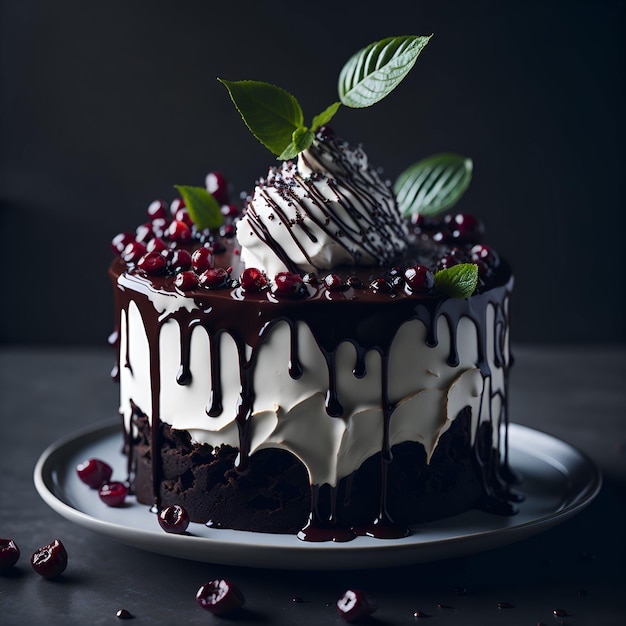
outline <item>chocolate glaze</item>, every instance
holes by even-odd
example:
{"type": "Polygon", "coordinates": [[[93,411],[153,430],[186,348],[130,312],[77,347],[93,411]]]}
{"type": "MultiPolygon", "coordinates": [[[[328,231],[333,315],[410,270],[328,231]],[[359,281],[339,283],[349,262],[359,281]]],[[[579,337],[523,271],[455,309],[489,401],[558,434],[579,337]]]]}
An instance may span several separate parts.
{"type": "MultiPolygon", "coordinates": [[[[193,327],[200,325],[205,329],[210,341],[211,376],[207,420],[222,414],[220,340],[222,333],[228,333],[234,341],[239,355],[240,393],[236,421],[240,433],[236,468],[243,473],[249,467],[250,429],[255,399],[253,383],[257,356],[272,328],[283,320],[290,328],[290,360],[286,365],[292,378],[297,379],[302,375],[296,325],[302,322],[309,327],[326,361],[328,376],[326,412],[338,418],[343,411],[336,383],[335,357],[340,343],[348,341],[356,347],[356,356],[353,372],[356,377],[365,376],[365,355],[372,349],[381,355],[381,406],[384,419],[380,469],[381,479],[379,513],[370,524],[355,530],[338,527],[334,511],[337,506],[335,488],[331,488],[331,513],[328,519],[320,519],[317,507],[320,485],[311,485],[311,511],[308,524],[300,531],[299,538],[310,541],[347,541],[357,533],[383,538],[404,536],[409,530],[394,523],[386,509],[388,468],[393,462],[389,439],[389,426],[395,407],[388,394],[389,351],[397,331],[404,322],[419,319],[427,329],[426,345],[433,347],[438,344],[437,323],[442,315],[450,328],[451,346],[447,364],[458,367],[457,329],[463,316],[475,324],[478,340],[477,366],[485,382],[477,431],[474,435],[474,456],[484,495],[479,505],[486,510],[501,514],[514,514],[515,508],[510,502],[520,498],[507,487],[513,476],[508,465],[507,442],[508,413],[504,396],[500,415],[491,415],[491,374],[487,357],[487,341],[495,345],[495,363],[504,369],[505,382],[509,373],[505,355],[510,289],[510,270],[503,261],[470,299],[453,299],[432,295],[416,296],[398,285],[390,293],[350,287],[344,291],[328,292],[321,281],[306,283],[306,297],[299,299],[281,299],[266,291],[247,293],[236,285],[213,291],[199,288],[184,294],[194,300],[197,309],[190,312],[185,307],[166,315],[156,311],[146,292],[156,291],[166,294],[179,294],[170,275],[147,277],[118,258],[112,264],[109,272],[115,288],[116,325],[129,333],[128,313],[131,302],[138,308],[145,328],[149,351],[151,379],[151,449],[154,504],[160,507],[161,459],[161,423],[168,420],[160,412],[160,330],[167,321],[174,320],[179,328],[181,362],[176,381],[182,385],[188,384],[193,376],[190,366],[190,346],[193,327]],[[488,328],[486,316],[488,305],[492,305],[496,316],[495,324],[488,328]],[[497,447],[492,447],[492,433],[496,433],[497,447]],[[124,274],[126,287],[117,281],[124,274]]],[[[366,285],[386,271],[378,267],[351,267],[332,270],[346,281],[351,275],[366,285]]],[[[242,269],[233,240],[225,242],[226,251],[216,255],[216,262],[222,267],[231,267],[235,277],[242,269]]],[[[432,258],[442,253],[425,245],[419,257],[406,255],[396,263],[405,266],[418,262],[433,265],[432,258]]],[[[118,365],[132,369],[127,342],[124,355],[117,339],[118,365]]],[[[126,445],[131,459],[132,438],[127,432],[126,445]]],[[[133,407],[133,413],[142,411],[143,407],[133,407]]],[[[345,498],[350,499],[350,489],[346,489],[345,498]]]]}

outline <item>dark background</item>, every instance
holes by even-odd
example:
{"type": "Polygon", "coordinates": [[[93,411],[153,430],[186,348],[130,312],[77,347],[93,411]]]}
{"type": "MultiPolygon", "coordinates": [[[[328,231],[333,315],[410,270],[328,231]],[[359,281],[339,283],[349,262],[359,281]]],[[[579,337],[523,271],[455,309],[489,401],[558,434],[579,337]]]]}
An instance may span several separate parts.
{"type": "Polygon", "coordinates": [[[371,159],[392,180],[411,163],[436,152],[455,151],[474,158],[474,180],[459,208],[476,214],[487,223],[488,239],[515,267],[514,339],[523,342],[624,341],[624,84],[623,3],[608,0],[474,1],[297,2],[119,1],[0,0],[0,198],[3,283],[0,292],[0,342],[103,345],[112,325],[112,297],[106,274],[111,236],[144,222],[146,206],[155,198],[174,199],[172,184],[202,184],[209,169],[224,171],[236,191],[249,190],[274,159],[246,129],[216,77],[270,81],[291,91],[303,105],[306,121],[336,99],[337,74],[351,54],[369,42],[391,35],[436,33],[406,80],[386,99],[368,110],[341,109],[332,125],[346,140],[363,143],[371,159]]]}

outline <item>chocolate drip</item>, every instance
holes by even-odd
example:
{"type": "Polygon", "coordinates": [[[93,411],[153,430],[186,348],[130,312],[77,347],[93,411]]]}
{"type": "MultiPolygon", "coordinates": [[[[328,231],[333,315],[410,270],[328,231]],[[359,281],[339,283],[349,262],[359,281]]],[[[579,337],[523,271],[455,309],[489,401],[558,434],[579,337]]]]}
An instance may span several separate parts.
{"type": "Polygon", "coordinates": [[[180,344],[181,362],[176,379],[177,383],[184,386],[190,384],[192,379],[190,368],[190,353],[191,335],[193,328],[198,322],[193,320],[187,323],[180,321],[180,344]]]}
{"type": "Polygon", "coordinates": [[[300,361],[299,354],[298,331],[297,324],[289,322],[290,330],[290,358],[288,366],[289,375],[290,375],[292,379],[297,380],[301,378],[302,374],[302,367],[300,361]]]}
{"type": "Polygon", "coordinates": [[[211,417],[217,417],[221,415],[223,411],[221,379],[221,361],[219,357],[220,353],[221,332],[216,332],[212,334],[208,331],[209,335],[210,347],[210,365],[211,379],[210,398],[206,412],[211,417]]]}

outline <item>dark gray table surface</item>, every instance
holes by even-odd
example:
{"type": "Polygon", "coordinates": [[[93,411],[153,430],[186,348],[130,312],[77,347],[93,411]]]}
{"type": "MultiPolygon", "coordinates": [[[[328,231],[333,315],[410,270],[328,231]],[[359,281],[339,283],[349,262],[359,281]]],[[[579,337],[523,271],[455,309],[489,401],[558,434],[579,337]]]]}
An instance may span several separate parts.
{"type": "Polygon", "coordinates": [[[553,434],[583,450],[602,470],[605,481],[600,495],[586,510],[554,529],[512,545],[476,555],[407,567],[360,571],[308,572],[252,569],[192,562],[141,551],[97,535],[62,518],[39,499],[32,482],[33,467],[42,451],[53,441],[89,424],[117,416],[117,387],[108,380],[113,358],[111,351],[3,348],[0,353],[0,537],[15,539],[23,553],[17,567],[0,577],[0,624],[117,624],[116,610],[124,607],[135,616],[133,623],[178,624],[236,623],[296,625],[345,623],[335,613],[333,603],[347,587],[366,588],[380,605],[370,624],[483,625],[605,625],[626,623],[626,349],[622,347],[517,347],[511,386],[512,420],[553,434]],[[214,617],[196,606],[195,590],[206,580],[219,577],[231,578],[245,593],[247,610],[230,619],[214,617]],[[69,552],[69,568],[59,581],[46,581],[30,570],[29,553],[59,537],[69,552]],[[412,617],[416,609],[431,615],[427,620],[412,617]],[[554,617],[554,609],[566,609],[569,617],[554,617]],[[514,608],[498,609],[498,602],[509,602],[514,608]]]}

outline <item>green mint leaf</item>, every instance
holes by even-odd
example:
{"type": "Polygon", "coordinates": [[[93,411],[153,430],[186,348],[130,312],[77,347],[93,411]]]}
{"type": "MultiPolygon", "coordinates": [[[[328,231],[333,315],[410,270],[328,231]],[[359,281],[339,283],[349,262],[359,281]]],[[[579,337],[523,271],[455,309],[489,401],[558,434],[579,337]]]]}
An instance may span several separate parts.
{"type": "Polygon", "coordinates": [[[192,220],[198,229],[202,230],[208,228],[212,230],[220,227],[224,220],[218,201],[204,187],[186,186],[174,185],[185,202],[185,206],[192,220]]]}
{"type": "Polygon", "coordinates": [[[468,298],[473,294],[476,288],[478,280],[478,267],[476,264],[467,263],[452,266],[435,273],[435,286],[437,290],[446,295],[453,298],[468,298]]]}
{"type": "Polygon", "coordinates": [[[400,174],[393,187],[401,214],[406,217],[418,213],[427,216],[432,216],[447,210],[457,202],[466,190],[471,180],[473,164],[471,159],[455,154],[443,153],[428,157],[412,165],[400,174]]]}
{"type": "Polygon", "coordinates": [[[352,108],[361,108],[371,106],[385,97],[401,82],[414,65],[417,58],[432,36],[404,36],[387,38],[371,44],[354,54],[343,67],[340,73],[338,85],[338,90],[341,102],[345,105],[352,108]]]}
{"type": "Polygon", "coordinates": [[[221,83],[226,87],[233,102],[248,127],[257,139],[273,153],[279,156],[288,147],[292,140],[292,135],[295,130],[303,125],[303,115],[301,107],[295,97],[286,91],[276,86],[263,82],[246,80],[242,81],[228,81],[218,78],[221,83]]]}
{"type": "Polygon", "coordinates": [[[292,141],[277,158],[279,160],[286,160],[295,158],[298,154],[309,147],[313,142],[315,138],[315,133],[305,127],[300,127],[295,130],[292,135],[292,141]]]}
{"type": "Polygon", "coordinates": [[[321,113],[317,115],[313,118],[312,123],[311,130],[316,131],[320,127],[328,123],[334,116],[341,105],[341,102],[337,101],[332,104],[328,107],[321,113]]]}

